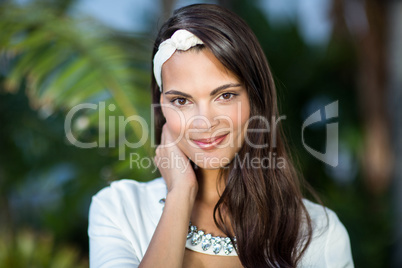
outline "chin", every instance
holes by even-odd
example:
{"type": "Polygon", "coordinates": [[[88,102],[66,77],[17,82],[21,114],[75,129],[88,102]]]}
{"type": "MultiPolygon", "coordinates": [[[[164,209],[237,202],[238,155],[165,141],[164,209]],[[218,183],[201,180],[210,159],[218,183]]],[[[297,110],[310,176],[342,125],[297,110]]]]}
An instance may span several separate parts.
{"type": "Polygon", "coordinates": [[[188,155],[192,162],[198,167],[204,169],[220,169],[226,167],[231,162],[234,157],[234,153],[233,155],[229,153],[225,152],[213,151],[215,152],[204,152],[200,151],[202,152],[194,152],[189,155],[188,155]]]}
{"type": "Polygon", "coordinates": [[[198,164],[200,165],[195,164],[196,168],[198,168],[208,170],[216,170],[221,169],[227,167],[227,165],[223,165],[221,166],[217,165],[213,165],[201,163],[198,164]]]}

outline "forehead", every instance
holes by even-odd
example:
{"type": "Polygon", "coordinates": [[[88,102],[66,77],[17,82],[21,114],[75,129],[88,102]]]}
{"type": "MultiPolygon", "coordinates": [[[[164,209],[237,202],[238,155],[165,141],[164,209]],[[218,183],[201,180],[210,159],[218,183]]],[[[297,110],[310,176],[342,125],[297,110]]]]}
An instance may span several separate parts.
{"type": "Polygon", "coordinates": [[[232,83],[239,83],[239,81],[235,75],[225,68],[223,64],[219,61],[209,49],[193,49],[188,51],[176,51],[169,60],[164,63],[162,67],[162,82],[164,90],[175,89],[179,89],[183,91],[204,91],[213,89],[223,84],[232,83]]]}

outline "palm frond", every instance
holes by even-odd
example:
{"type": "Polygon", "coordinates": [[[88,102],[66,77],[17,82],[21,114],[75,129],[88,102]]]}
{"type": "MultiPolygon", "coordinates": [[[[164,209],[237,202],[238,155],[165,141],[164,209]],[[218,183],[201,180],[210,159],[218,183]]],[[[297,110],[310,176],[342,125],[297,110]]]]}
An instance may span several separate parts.
{"type": "MultiPolygon", "coordinates": [[[[142,44],[145,40],[137,37],[125,38],[134,42],[130,52],[113,36],[111,31],[89,19],[80,21],[65,16],[57,15],[45,9],[31,11],[34,6],[20,6],[8,4],[2,6],[0,12],[1,19],[0,24],[1,33],[0,38],[0,54],[12,60],[7,70],[3,87],[8,91],[13,92],[24,86],[32,106],[37,109],[45,108],[50,111],[59,109],[67,111],[81,103],[95,103],[101,101],[115,104],[118,109],[116,116],[122,115],[127,118],[133,115],[139,115],[144,117],[145,110],[150,104],[149,94],[143,86],[148,84],[148,72],[143,70],[150,69],[149,65],[144,59],[144,55],[149,55],[150,51],[141,46],[135,46],[136,42],[142,44]]],[[[138,138],[142,137],[143,131],[135,121],[128,122],[132,133],[138,138]]],[[[149,143],[143,147],[149,155],[149,143]]],[[[91,116],[97,117],[95,110],[91,116]]],[[[98,121],[91,119],[94,125],[98,121]]]]}

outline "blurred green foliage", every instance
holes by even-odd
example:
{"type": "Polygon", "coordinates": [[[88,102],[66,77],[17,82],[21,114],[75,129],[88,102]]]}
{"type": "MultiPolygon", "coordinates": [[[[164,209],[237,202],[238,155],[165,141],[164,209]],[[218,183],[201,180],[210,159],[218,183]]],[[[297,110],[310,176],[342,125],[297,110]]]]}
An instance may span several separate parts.
{"type": "Polygon", "coordinates": [[[15,234],[9,233],[5,231],[0,232],[1,237],[0,242],[0,266],[3,267],[24,268],[29,267],[36,267],[41,268],[45,267],[52,268],[67,268],[72,267],[79,268],[88,267],[88,260],[82,257],[78,248],[64,245],[55,248],[54,239],[51,234],[38,233],[28,229],[21,229],[15,234]]]}
{"type": "Polygon", "coordinates": [[[88,267],[88,259],[82,257],[78,248],[64,245],[55,247],[53,235],[49,234],[40,233],[27,229],[19,229],[17,233],[0,232],[1,237],[0,242],[0,267],[13,267],[17,268],[34,267],[64,268],[73,267],[79,268],[84,267],[88,267]]]}
{"type": "MultiPolygon", "coordinates": [[[[64,127],[67,112],[78,103],[90,103],[98,105],[96,110],[88,109],[77,114],[73,121],[73,135],[86,142],[105,140],[108,145],[112,141],[118,144],[118,128],[106,120],[104,133],[99,131],[100,116],[103,112],[106,118],[124,116],[140,115],[150,122],[150,97],[149,86],[152,37],[148,34],[132,33],[128,34],[109,29],[93,20],[68,16],[69,7],[75,1],[54,1],[46,0],[17,5],[10,1],[3,1],[0,5],[0,206],[0,227],[12,230],[0,235],[0,267],[80,267],[85,264],[88,245],[86,232],[90,197],[112,180],[126,177],[138,180],[147,180],[157,177],[148,170],[130,168],[128,154],[134,152],[144,155],[153,154],[149,144],[141,148],[124,152],[126,161],[119,161],[119,147],[81,149],[71,144],[66,138],[64,127]],[[99,102],[105,102],[102,110],[99,102]],[[114,104],[116,109],[108,109],[114,104]]],[[[301,36],[296,23],[292,22],[278,26],[271,25],[254,1],[232,0],[232,9],[249,23],[263,46],[277,82],[281,115],[287,115],[283,123],[293,153],[306,180],[312,184],[326,205],[336,211],[349,232],[356,267],[384,267],[388,265],[391,216],[387,196],[373,196],[365,189],[359,163],[363,135],[356,108],[356,54],[350,42],[333,38],[324,46],[306,44],[301,36]],[[346,167],[342,170],[326,166],[307,152],[301,142],[301,125],[309,114],[335,100],[339,100],[339,110],[341,161],[346,157],[346,167]]],[[[307,143],[321,152],[325,145],[325,124],[308,130],[307,143]]],[[[141,126],[134,122],[125,131],[128,140],[135,143],[141,136],[141,126]]]]}
{"type": "MultiPolygon", "coordinates": [[[[101,120],[100,116],[119,118],[140,115],[149,119],[150,94],[148,88],[150,73],[150,37],[138,34],[122,34],[111,30],[90,19],[73,18],[68,13],[67,1],[32,1],[20,6],[9,0],[0,4],[0,120],[1,124],[0,141],[0,226],[11,230],[12,238],[0,237],[1,242],[10,248],[3,252],[6,265],[0,267],[78,267],[76,259],[87,254],[88,241],[86,232],[88,209],[91,196],[112,180],[123,177],[150,179],[150,172],[145,170],[131,170],[128,161],[118,161],[119,148],[110,147],[83,149],[76,147],[67,140],[64,126],[67,112],[77,104],[86,103],[97,104],[97,109],[84,109],[73,117],[73,135],[82,141],[118,141],[117,128],[101,120]],[[46,250],[54,244],[56,248],[47,253],[53,256],[40,256],[42,250],[27,253],[35,255],[30,266],[30,257],[23,252],[8,246],[20,237],[46,250]],[[30,238],[30,234],[43,231],[49,232],[51,244],[30,238]],[[62,247],[66,242],[77,248],[73,251],[62,247]],[[108,130],[101,134],[98,129],[100,122],[108,130]],[[30,226],[30,233],[23,231],[24,226],[30,226]],[[58,260],[60,254],[68,258],[58,260]],[[104,110],[99,103],[104,103],[104,110]]],[[[142,132],[135,121],[128,123],[125,132],[128,141],[134,142],[142,132]]],[[[134,151],[142,155],[150,153],[146,145],[134,151]]]]}

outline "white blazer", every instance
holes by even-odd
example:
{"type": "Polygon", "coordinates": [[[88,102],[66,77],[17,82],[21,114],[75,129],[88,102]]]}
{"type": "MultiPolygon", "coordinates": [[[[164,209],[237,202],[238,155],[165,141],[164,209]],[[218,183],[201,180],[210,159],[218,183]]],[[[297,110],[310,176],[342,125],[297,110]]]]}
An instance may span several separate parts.
{"type": "MultiPolygon", "coordinates": [[[[88,232],[90,247],[90,267],[96,268],[101,267],[137,267],[144,256],[160,218],[164,204],[158,201],[166,197],[167,189],[162,177],[143,184],[133,180],[122,180],[113,182],[110,186],[103,189],[94,196],[90,207],[88,232]]],[[[336,215],[332,210],[325,208],[328,218],[327,218],[323,207],[308,200],[303,200],[313,222],[313,239],[302,258],[299,267],[331,267],[335,268],[348,267],[354,267],[352,257],[349,238],[347,231],[336,215]]]]}

